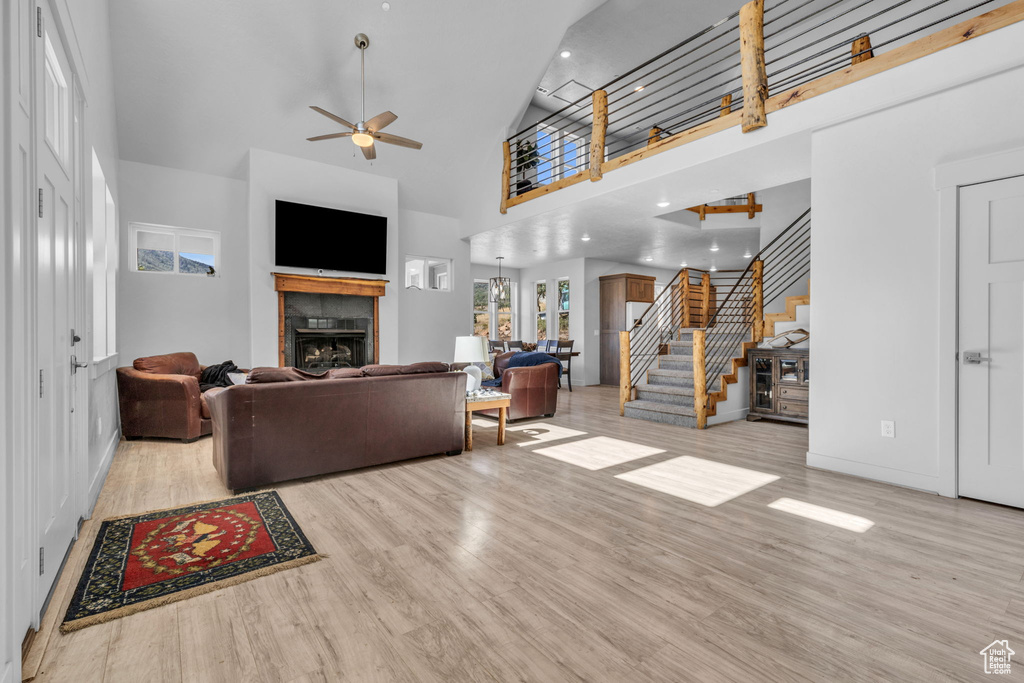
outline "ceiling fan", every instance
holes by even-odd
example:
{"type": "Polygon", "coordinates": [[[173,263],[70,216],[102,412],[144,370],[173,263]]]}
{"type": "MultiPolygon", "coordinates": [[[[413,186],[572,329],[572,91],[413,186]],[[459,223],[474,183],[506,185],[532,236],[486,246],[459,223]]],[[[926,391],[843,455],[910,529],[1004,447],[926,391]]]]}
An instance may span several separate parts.
{"type": "Polygon", "coordinates": [[[361,50],[361,120],[355,125],[340,117],[317,106],[309,107],[315,111],[350,129],[350,132],[327,134],[308,138],[309,141],[318,141],[337,138],[351,137],[353,141],[361,150],[366,159],[371,160],[376,158],[375,141],[416,149],[422,149],[422,143],[407,138],[379,132],[384,128],[396,120],[397,116],[390,111],[386,111],[365,121],[365,51],[369,45],[369,38],[361,33],[355,36],[355,45],[361,50]]]}

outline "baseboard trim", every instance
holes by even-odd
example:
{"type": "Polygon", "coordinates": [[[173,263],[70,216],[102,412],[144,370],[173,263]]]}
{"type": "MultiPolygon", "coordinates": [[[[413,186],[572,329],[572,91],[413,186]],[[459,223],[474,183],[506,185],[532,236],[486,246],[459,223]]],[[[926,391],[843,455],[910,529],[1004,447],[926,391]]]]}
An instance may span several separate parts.
{"type": "Polygon", "coordinates": [[[808,451],[806,455],[806,463],[808,467],[850,475],[887,484],[894,485],[934,494],[955,497],[942,491],[941,479],[937,476],[926,475],[865,463],[815,453],[808,451]]]}
{"type": "Polygon", "coordinates": [[[120,441],[121,433],[119,428],[112,435],[110,442],[107,445],[105,452],[95,476],[90,484],[87,513],[84,517],[87,519],[91,517],[103,485],[108,475],[112,462],[120,441]]]}
{"type": "Polygon", "coordinates": [[[749,412],[749,408],[742,408],[737,410],[725,411],[726,412],[719,411],[716,415],[708,417],[708,425],[711,426],[728,422],[743,420],[745,419],[749,412]]]}

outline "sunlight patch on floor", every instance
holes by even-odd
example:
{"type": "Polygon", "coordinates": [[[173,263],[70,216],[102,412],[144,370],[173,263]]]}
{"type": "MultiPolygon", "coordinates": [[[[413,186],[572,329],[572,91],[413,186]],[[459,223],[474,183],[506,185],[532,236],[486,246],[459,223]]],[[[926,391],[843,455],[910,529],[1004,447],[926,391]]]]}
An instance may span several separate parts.
{"type": "Polygon", "coordinates": [[[779,479],[779,476],[689,456],[683,456],[617,475],[617,478],[709,507],[717,506],[779,479]]]}
{"type": "Polygon", "coordinates": [[[659,449],[627,441],[602,436],[584,439],[564,444],[538,449],[533,452],[591,470],[597,470],[657,454],[664,453],[664,449],[659,449]]]}
{"type": "Polygon", "coordinates": [[[809,519],[859,533],[863,533],[873,527],[874,523],[868,519],[836,510],[788,498],[781,498],[767,505],[772,509],[779,510],[809,519]]]}
{"type": "Polygon", "coordinates": [[[507,426],[506,433],[517,433],[528,437],[532,440],[519,443],[518,446],[531,446],[541,443],[582,436],[586,436],[587,432],[571,429],[548,423],[541,422],[521,424],[507,426]]]}

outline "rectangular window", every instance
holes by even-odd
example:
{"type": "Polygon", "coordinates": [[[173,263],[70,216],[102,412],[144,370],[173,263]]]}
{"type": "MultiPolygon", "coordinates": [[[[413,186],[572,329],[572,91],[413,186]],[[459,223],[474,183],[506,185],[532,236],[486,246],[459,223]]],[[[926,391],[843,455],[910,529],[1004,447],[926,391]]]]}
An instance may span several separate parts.
{"type": "Polygon", "coordinates": [[[539,184],[546,185],[556,179],[555,168],[555,156],[557,152],[557,130],[552,128],[538,128],[536,151],[538,159],[537,170],[537,179],[539,184]]]}
{"type": "Polygon", "coordinates": [[[415,289],[437,291],[451,291],[452,283],[451,273],[452,269],[452,259],[414,256],[406,256],[405,269],[405,288],[410,289],[415,289]]]}
{"type": "Polygon", "coordinates": [[[535,286],[536,300],[536,337],[537,341],[542,341],[547,339],[547,323],[546,286],[546,282],[537,282],[535,286]]]}
{"type": "Polygon", "coordinates": [[[473,289],[474,304],[473,307],[473,335],[489,338],[490,332],[490,324],[488,286],[488,281],[475,281],[473,289]]]}
{"type": "Polygon", "coordinates": [[[570,283],[567,278],[557,280],[558,298],[558,339],[564,341],[570,339],[569,330],[570,283]]]}
{"type": "Polygon", "coordinates": [[[135,260],[135,270],[143,272],[158,272],[194,275],[216,276],[216,268],[219,260],[220,236],[217,232],[131,223],[133,249],[135,260]]]}

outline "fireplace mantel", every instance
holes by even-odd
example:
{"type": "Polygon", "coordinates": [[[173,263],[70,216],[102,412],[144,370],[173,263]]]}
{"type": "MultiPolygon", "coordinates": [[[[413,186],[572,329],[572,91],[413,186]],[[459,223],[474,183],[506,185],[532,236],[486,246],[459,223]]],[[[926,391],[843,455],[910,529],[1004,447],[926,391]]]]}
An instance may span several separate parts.
{"type": "Polygon", "coordinates": [[[285,307],[284,292],[295,292],[373,297],[373,338],[374,364],[379,363],[379,297],[385,296],[385,288],[389,281],[380,279],[346,278],[334,278],[276,273],[272,273],[275,280],[275,289],[278,293],[279,366],[283,367],[285,362],[285,307]]]}

